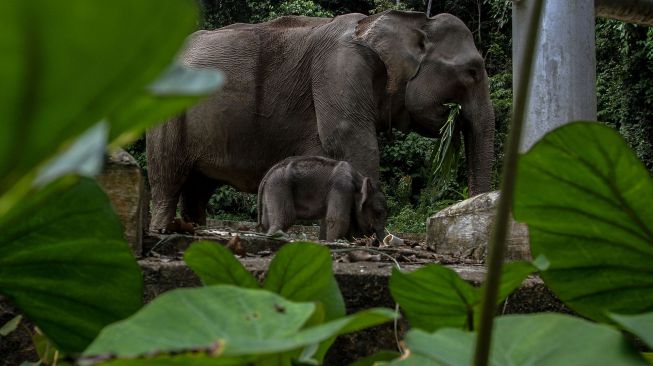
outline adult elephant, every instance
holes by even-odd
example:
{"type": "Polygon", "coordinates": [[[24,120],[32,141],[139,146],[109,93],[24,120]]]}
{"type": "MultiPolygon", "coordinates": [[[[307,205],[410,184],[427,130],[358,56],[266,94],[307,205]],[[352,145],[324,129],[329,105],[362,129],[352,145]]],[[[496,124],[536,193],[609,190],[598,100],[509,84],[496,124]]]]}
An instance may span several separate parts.
{"type": "Polygon", "coordinates": [[[284,158],[297,155],[320,155],[351,162],[361,173],[374,179],[379,178],[379,151],[376,132],[391,127],[416,131],[424,136],[437,137],[449,113],[445,103],[456,102],[462,105],[462,128],[467,159],[470,193],[477,194],[489,190],[493,152],[494,118],[483,59],[474,45],[472,34],[462,21],[449,13],[427,18],[424,13],[389,11],[374,15],[348,14],[332,18],[284,17],[262,24],[236,24],[213,31],[198,31],[191,36],[181,57],[184,63],[192,67],[220,69],[227,76],[225,87],[199,104],[147,133],[147,158],[153,201],[152,230],[162,230],[173,220],[180,195],[184,220],[204,224],[206,204],[217,186],[226,183],[246,192],[255,192],[267,169],[284,158]]]}

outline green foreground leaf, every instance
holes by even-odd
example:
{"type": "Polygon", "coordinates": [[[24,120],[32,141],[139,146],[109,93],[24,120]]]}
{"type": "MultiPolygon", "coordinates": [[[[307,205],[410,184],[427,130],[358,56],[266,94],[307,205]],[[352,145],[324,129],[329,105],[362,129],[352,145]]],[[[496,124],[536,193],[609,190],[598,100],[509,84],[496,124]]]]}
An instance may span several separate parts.
{"type": "MultiPolygon", "coordinates": [[[[244,289],[231,286],[211,286],[195,289],[179,289],[161,295],[132,317],[107,327],[84,353],[84,364],[92,363],[105,357],[114,358],[150,358],[148,365],[178,364],[181,359],[189,365],[194,365],[191,360],[196,359],[199,365],[207,364],[210,358],[214,364],[236,364],[254,361],[260,357],[297,349],[322,341],[336,335],[353,331],[393,319],[394,315],[391,311],[383,309],[373,309],[313,327],[302,328],[315,309],[315,305],[311,303],[294,303],[265,290],[244,289]]],[[[132,361],[124,360],[107,363],[113,365],[138,365],[141,360],[132,361]]]]}
{"type": "MultiPolygon", "coordinates": [[[[263,288],[281,295],[286,299],[298,302],[316,302],[320,305],[306,325],[312,326],[320,324],[326,321],[341,318],[345,315],[345,305],[332,269],[332,261],[330,251],[322,245],[311,243],[298,242],[285,244],[277,253],[271,262],[268,271],[263,288]]],[[[186,252],[184,256],[187,263],[206,285],[229,284],[247,288],[260,288],[258,282],[242,265],[227,248],[221,245],[209,242],[193,244],[186,252]]],[[[310,354],[320,361],[335,338],[324,341],[310,354]]]]}
{"type": "MultiPolygon", "coordinates": [[[[538,314],[505,316],[497,318],[493,332],[493,340],[490,355],[490,365],[496,366],[515,365],[560,366],[584,366],[607,365],[633,366],[647,364],[625,339],[620,332],[606,325],[601,325],[570,316],[558,314],[538,314]]],[[[409,365],[468,366],[472,364],[475,334],[455,329],[442,329],[432,334],[417,330],[409,331],[405,341],[412,355],[406,359],[394,361],[391,365],[409,365]]]]}
{"type": "Polygon", "coordinates": [[[390,280],[390,291],[393,297],[403,310],[410,324],[421,329],[432,331],[442,327],[453,327],[463,329],[471,329],[473,325],[473,311],[474,305],[480,302],[479,294],[470,284],[465,281],[453,270],[440,265],[431,264],[410,273],[404,273],[394,267],[390,280]]]}
{"type": "Polygon", "coordinates": [[[232,285],[244,288],[260,288],[258,281],[244,267],[234,256],[231,251],[221,244],[207,241],[201,241],[192,244],[184,253],[184,260],[187,264],[198,276],[205,285],[232,285]]]}
{"type": "Polygon", "coordinates": [[[121,106],[109,116],[112,127],[110,139],[113,146],[122,146],[136,139],[151,125],[156,122],[160,122],[169,117],[180,113],[188,107],[196,103],[203,97],[216,90],[224,81],[224,77],[219,71],[212,69],[194,69],[175,63],[170,67],[146,89],[143,90],[126,104],[121,106]]]}
{"type": "Polygon", "coordinates": [[[653,206],[648,198],[653,197],[653,181],[648,172],[619,135],[607,126],[592,122],[576,122],[559,128],[548,134],[520,159],[514,209],[516,220],[528,223],[533,257],[544,255],[551,265],[541,273],[542,278],[561,300],[580,314],[599,321],[610,321],[606,312],[625,314],[653,311],[653,206]]]}
{"type": "Polygon", "coordinates": [[[3,83],[0,99],[0,115],[3,121],[0,128],[0,216],[8,211],[27,193],[23,185],[31,185],[31,179],[24,178],[35,173],[34,169],[70,143],[73,139],[106,116],[113,110],[131,100],[169,64],[185,38],[194,29],[197,14],[196,5],[192,0],[169,0],[164,3],[152,0],[116,0],[108,2],[80,0],[71,0],[64,3],[41,0],[30,1],[8,0],[0,2],[0,47],[3,55],[0,61],[0,79],[3,83]]]}
{"type": "MultiPolygon", "coordinates": [[[[479,318],[483,287],[476,288],[464,280],[453,270],[440,265],[429,265],[410,273],[404,273],[394,268],[390,281],[390,290],[393,297],[402,308],[411,326],[428,331],[433,331],[440,328],[449,327],[470,330],[475,329],[479,318]]],[[[518,288],[526,277],[536,270],[529,262],[512,262],[504,265],[501,280],[501,285],[497,304],[503,302],[508,295],[518,288]]]]}
{"type": "Polygon", "coordinates": [[[609,316],[624,329],[632,333],[638,337],[650,347],[653,348],[653,311],[648,313],[629,316],[616,314],[612,314],[609,316]]]}
{"type": "Polygon", "coordinates": [[[345,304],[333,272],[331,255],[329,249],[322,245],[305,242],[295,242],[284,245],[277,253],[271,263],[264,284],[264,288],[279,294],[290,300],[299,302],[310,301],[318,301],[324,304],[325,316],[326,321],[345,316],[345,304]]]}
{"type": "Polygon", "coordinates": [[[142,304],[142,283],[141,272],[124,240],[121,225],[104,192],[91,179],[81,179],[73,186],[62,191],[60,186],[52,185],[32,196],[20,206],[21,210],[14,210],[0,221],[0,292],[22,310],[63,352],[81,352],[105,325],[124,318],[137,310],[142,304]]]}

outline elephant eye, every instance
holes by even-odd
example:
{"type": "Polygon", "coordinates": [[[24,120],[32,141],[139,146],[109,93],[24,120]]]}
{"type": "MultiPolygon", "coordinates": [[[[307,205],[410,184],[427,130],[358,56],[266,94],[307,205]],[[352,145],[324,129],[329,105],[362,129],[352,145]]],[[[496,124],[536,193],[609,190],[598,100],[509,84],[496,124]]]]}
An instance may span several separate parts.
{"type": "Polygon", "coordinates": [[[476,82],[479,81],[479,73],[477,69],[471,68],[467,70],[467,73],[472,80],[476,82]]]}

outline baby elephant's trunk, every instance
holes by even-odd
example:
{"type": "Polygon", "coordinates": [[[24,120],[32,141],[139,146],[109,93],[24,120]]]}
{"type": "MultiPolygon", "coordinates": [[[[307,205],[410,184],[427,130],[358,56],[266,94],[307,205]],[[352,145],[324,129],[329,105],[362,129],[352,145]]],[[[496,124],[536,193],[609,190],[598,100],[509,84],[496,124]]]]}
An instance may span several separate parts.
{"type": "Polygon", "coordinates": [[[376,238],[380,244],[383,240],[388,233],[387,230],[383,229],[378,229],[375,233],[376,238]]]}

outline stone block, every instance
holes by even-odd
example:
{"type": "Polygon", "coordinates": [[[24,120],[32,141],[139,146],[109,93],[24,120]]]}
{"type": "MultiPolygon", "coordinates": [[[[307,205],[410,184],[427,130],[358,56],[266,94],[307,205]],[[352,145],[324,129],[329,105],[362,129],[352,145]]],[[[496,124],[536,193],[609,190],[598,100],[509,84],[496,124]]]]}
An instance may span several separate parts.
{"type": "Polygon", "coordinates": [[[118,215],[123,226],[125,239],[132,249],[135,256],[140,257],[142,253],[143,230],[147,224],[148,202],[144,176],[137,162],[129,153],[120,149],[108,155],[106,161],[104,171],[96,178],[99,184],[108,195],[118,215]]]}
{"type": "MultiPolygon", "coordinates": [[[[427,220],[427,246],[437,253],[463,257],[467,255],[477,255],[479,251],[483,251],[488,245],[494,223],[499,196],[498,190],[479,195],[458,203],[440,211],[427,220]]],[[[511,260],[530,259],[530,252],[527,225],[516,222],[511,218],[508,230],[506,259],[511,260]]]]}

